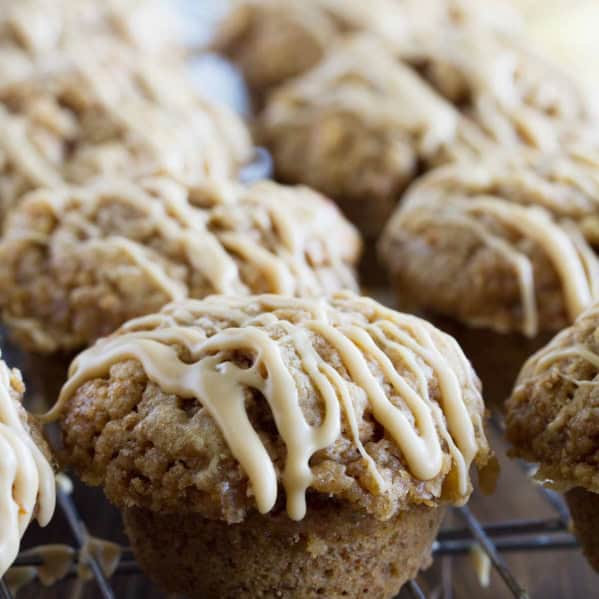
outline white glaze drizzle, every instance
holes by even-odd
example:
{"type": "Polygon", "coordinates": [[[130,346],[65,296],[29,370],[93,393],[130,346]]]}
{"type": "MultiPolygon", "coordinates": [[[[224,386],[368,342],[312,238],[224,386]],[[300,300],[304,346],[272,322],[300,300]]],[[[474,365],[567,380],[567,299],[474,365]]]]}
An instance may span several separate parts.
{"type": "Polygon", "coordinates": [[[17,371],[11,371],[4,362],[0,360],[0,575],[4,574],[18,554],[20,540],[31,520],[36,517],[41,526],[45,526],[53,515],[55,504],[55,482],[53,469],[35,443],[20,416],[17,400],[11,397],[10,390],[14,381],[23,386],[17,371]]]}
{"type": "Polygon", "coordinates": [[[70,375],[54,408],[44,417],[49,421],[59,418],[66,402],[87,380],[107,376],[112,365],[127,359],[138,359],[149,379],[166,392],[197,400],[209,411],[250,481],[258,509],[264,514],[273,507],[277,497],[277,475],[272,461],[245,412],[245,394],[248,389],[256,389],[265,397],[288,452],[281,480],[286,493],[288,514],[295,519],[302,519],[306,510],[305,494],[312,481],[310,458],[318,451],[331,445],[340,435],[343,412],[349,425],[349,431],[381,494],[388,485],[361,444],[351,399],[355,385],[366,395],[371,412],[399,448],[412,476],[426,482],[442,473],[444,452],[449,453],[460,496],[468,495],[470,465],[480,451],[483,408],[472,370],[456,343],[423,320],[386,309],[375,302],[346,292],[337,294],[330,300],[305,300],[268,295],[245,298],[214,296],[205,300],[169,304],[158,314],[129,321],[117,335],[102,340],[78,356],[71,366],[70,375]],[[322,419],[318,425],[309,425],[301,409],[298,389],[284,356],[291,346],[322,402],[322,419]],[[324,342],[334,350],[347,373],[343,375],[324,360],[316,348],[324,342]],[[225,318],[228,326],[208,338],[200,323],[204,317],[225,318]],[[227,358],[234,351],[247,351],[255,358],[251,367],[242,369],[227,358]],[[367,323],[350,318],[350,312],[371,314],[367,323]],[[438,387],[439,403],[430,396],[430,376],[438,387]],[[185,348],[191,359],[178,359],[176,346],[185,348]],[[407,370],[406,376],[398,371],[393,355],[407,370]],[[372,371],[373,364],[381,374],[382,379],[372,371]],[[400,398],[402,408],[391,397],[400,398]]]}

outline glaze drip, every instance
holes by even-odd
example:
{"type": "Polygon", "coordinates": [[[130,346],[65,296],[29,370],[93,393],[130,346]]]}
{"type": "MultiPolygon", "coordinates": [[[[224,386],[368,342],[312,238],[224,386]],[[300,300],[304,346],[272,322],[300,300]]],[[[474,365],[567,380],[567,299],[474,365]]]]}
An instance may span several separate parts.
{"type": "Polygon", "coordinates": [[[17,556],[21,538],[32,519],[36,517],[41,526],[45,526],[53,515],[55,504],[55,486],[53,469],[32,438],[19,412],[19,402],[15,395],[23,392],[23,384],[18,371],[9,369],[4,361],[0,361],[0,575],[4,574],[17,556]]]}
{"type": "Polygon", "coordinates": [[[360,442],[352,398],[357,393],[364,393],[373,417],[396,445],[411,475],[424,482],[442,474],[447,454],[455,477],[457,494],[464,499],[469,493],[469,468],[481,449],[483,407],[474,373],[455,342],[423,320],[391,311],[371,300],[343,291],[326,300],[305,300],[268,295],[245,298],[214,296],[202,301],[189,300],[168,305],[159,313],[128,322],[116,333],[80,354],[71,366],[69,377],[54,408],[44,417],[49,421],[59,419],[67,401],[88,381],[107,376],[113,364],[132,359],[140,362],[148,378],[167,393],[195,400],[208,410],[249,480],[258,508],[263,514],[273,509],[277,496],[279,479],[285,491],[288,513],[292,519],[302,519],[306,511],[306,492],[312,481],[310,459],[334,443],[345,425],[376,484],[378,494],[384,492],[388,483],[360,442]],[[252,392],[259,392],[267,401],[280,436],[287,448],[284,469],[279,473],[246,412],[245,401],[252,392]],[[320,421],[309,423],[302,409],[301,391],[289,368],[291,354],[299,363],[320,401],[320,421]],[[223,328],[210,335],[201,327],[207,317],[224,319],[223,328]],[[232,357],[237,351],[253,357],[250,365],[239,366],[232,357]],[[335,366],[322,357],[323,345],[331,350],[340,362],[335,366]],[[351,317],[357,312],[366,315],[362,321],[351,317]]]}

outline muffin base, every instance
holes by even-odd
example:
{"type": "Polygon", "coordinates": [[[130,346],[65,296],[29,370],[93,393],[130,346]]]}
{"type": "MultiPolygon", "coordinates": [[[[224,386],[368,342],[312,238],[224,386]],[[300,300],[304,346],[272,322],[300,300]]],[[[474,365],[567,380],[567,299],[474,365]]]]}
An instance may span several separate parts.
{"type": "Polygon", "coordinates": [[[207,599],[231,599],[239,597],[305,599],[326,597],[330,599],[368,597],[372,599],[388,599],[394,596],[405,582],[415,577],[420,569],[430,564],[431,546],[442,520],[443,509],[415,507],[384,523],[368,515],[332,501],[327,501],[322,505],[309,507],[305,518],[298,522],[290,520],[285,512],[263,515],[253,512],[241,524],[228,524],[222,521],[208,520],[197,514],[161,514],[138,508],[124,510],[125,529],[139,563],[149,576],[166,591],[207,599]]]}
{"type": "Polygon", "coordinates": [[[483,385],[483,397],[487,406],[503,410],[505,401],[511,394],[518,375],[526,360],[534,353],[549,342],[555,333],[542,333],[530,339],[519,333],[512,333],[502,334],[489,329],[469,327],[449,318],[425,315],[436,326],[456,339],[466,355],[471,362],[483,385]]]}
{"type": "Polygon", "coordinates": [[[582,487],[578,487],[566,492],[565,497],[569,507],[577,538],[581,544],[584,553],[588,561],[595,571],[599,572],[599,494],[588,491],[582,487]]]}

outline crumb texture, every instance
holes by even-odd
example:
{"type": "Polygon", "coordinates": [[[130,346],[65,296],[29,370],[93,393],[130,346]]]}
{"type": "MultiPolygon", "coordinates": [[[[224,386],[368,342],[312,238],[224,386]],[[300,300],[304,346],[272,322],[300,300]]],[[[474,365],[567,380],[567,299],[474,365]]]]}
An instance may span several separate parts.
{"type": "Polygon", "coordinates": [[[599,370],[599,312],[595,306],[579,318],[574,325],[560,333],[544,348],[532,357],[522,369],[515,390],[506,405],[507,413],[507,435],[514,448],[512,453],[529,461],[539,464],[538,479],[561,489],[580,487],[594,493],[599,492],[599,448],[597,441],[599,430],[599,395],[597,381],[599,370]]]}
{"type": "Polygon", "coordinates": [[[215,180],[236,176],[240,166],[251,159],[252,149],[249,134],[242,122],[232,111],[201,98],[192,86],[181,62],[165,56],[159,61],[151,54],[143,54],[99,36],[88,40],[72,39],[65,50],[34,62],[30,69],[0,87],[0,218],[26,192],[43,186],[56,187],[63,183],[82,184],[104,175],[135,177],[146,175],[168,175],[186,184],[199,186],[215,180]]]}
{"type": "Polygon", "coordinates": [[[119,506],[136,506],[162,512],[197,512],[205,517],[239,522],[256,506],[264,513],[284,505],[295,520],[303,517],[306,496],[332,496],[384,521],[410,506],[465,502],[471,491],[468,470],[472,461],[483,467],[490,456],[482,424],[484,409],[477,378],[455,341],[424,321],[386,309],[371,300],[341,292],[328,301],[262,296],[243,298],[214,297],[203,301],[170,304],[159,314],[131,321],[114,335],[79,355],[72,365],[69,379],[50,417],[60,419],[67,459],[87,483],[103,486],[108,497],[119,506]],[[230,407],[236,405],[247,415],[240,419],[230,407]]]}
{"type": "Polygon", "coordinates": [[[401,302],[457,320],[470,326],[485,327],[501,333],[521,333],[532,338],[544,331],[556,331],[569,324],[599,296],[599,264],[594,249],[597,228],[596,205],[592,191],[596,186],[593,174],[593,154],[552,154],[542,155],[516,152],[513,156],[497,155],[491,160],[458,163],[434,170],[412,186],[385,229],[378,248],[401,302]]]}
{"type": "Polygon", "coordinates": [[[360,252],[360,238],[330,201],[306,188],[289,188],[265,181],[246,188],[229,182],[214,186],[209,193],[161,178],[151,178],[137,184],[119,179],[105,179],[81,188],[59,187],[30,193],[10,217],[0,248],[0,302],[4,317],[18,341],[33,352],[73,351],[111,332],[128,319],[160,309],[168,301],[189,297],[202,298],[213,293],[246,294],[266,292],[303,296],[315,296],[357,286],[353,270],[360,252]]]}

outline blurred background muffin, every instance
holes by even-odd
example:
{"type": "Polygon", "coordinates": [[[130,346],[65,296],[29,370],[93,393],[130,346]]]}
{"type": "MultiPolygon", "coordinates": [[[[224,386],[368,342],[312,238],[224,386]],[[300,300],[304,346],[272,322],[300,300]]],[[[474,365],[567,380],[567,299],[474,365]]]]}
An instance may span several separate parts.
{"type": "Polygon", "coordinates": [[[165,590],[200,597],[268,596],[309,597],[391,597],[429,561],[430,549],[444,505],[466,503],[471,491],[470,466],[485,467],[490,457],[483,427],[484,408],[476,376],[455,341],[424,321],[389,310],[373,301],[347,292],[326,299],[308,300],[270,295],[236,298],[219,296],[170,304],[159,313],[128,322],[119,331],[80,354],[71,365],[70,377],[48,419],[60,419],[67,461],[89,485],[102,485],[108,498],[124,511],[127,532],[142,566],[165,590]]]}
{"type": "Polygon", "coordinates": [[[596,241],[598,189],[594,163],[576,155],[526,153],[493,156],[477,163],[464,162],[434,170],[413,185],[387,226],[380,243],[380,253],[385,263],[400,306],[427,314],[443,328],[457,337],[482,377],[487,398],[500,405],[507,398],[519,369],[528,356],[549,340],[550,336],[570,323],[599,296],[599,262],[591,244],[596,241]]]}
{"type": "Polygon", "coordinates": [[[3,321],[17,345],[26,350],[31,372],[41,379],[41,386],[51,403],[65,378],[71,353],[90,344],[99,337],[110,333],[127,319],[156,311],[170,301],[189,297],[202,298],[213,293],[246,294],[265,292],[299,296],[314,296],[357,287],[354,268],[360,253],[360,237],[329,200],[306,188],[289,188],[267,181],[248,186],[230,182],[212,188],[209,194],[166,179],[156,178],[135,182],[119,179],[104,179],[80,188],[58,187],[31,192],[10,215],[0,245],[0,303],[3,321]]]}
{"type": "Polygon", "coordinates": [[[130,177],[145,175],[169,175],[185,184],[197,186],[236,176],[240,167],[251,159],[253,152],[248,134],[241,120],[225,107],[201,99],[190,84],[181,65],[175,61],[157,62],[117,45],[90,41],[72,46],[68,53],[37,63],[34,72],[18,80],[0,84],[0,205],[2,214],[26,192],[39,187],[59,185],[63,182],[80,184],[102,175],[120,175],[130,177]]]}

